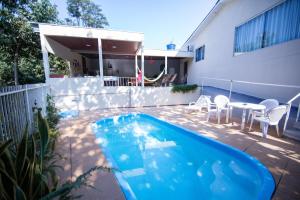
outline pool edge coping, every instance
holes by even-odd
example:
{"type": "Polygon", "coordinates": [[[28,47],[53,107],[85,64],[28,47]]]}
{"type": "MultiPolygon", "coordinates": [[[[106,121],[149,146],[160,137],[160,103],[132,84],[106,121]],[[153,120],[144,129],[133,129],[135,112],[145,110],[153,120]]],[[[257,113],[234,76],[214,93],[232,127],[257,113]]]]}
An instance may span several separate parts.
{"type": "MultiPolygon", "coordinates": [[[[184,131],[184,134],[190,134],[195,137],[198,141],[200,137],[201,138],[211,143],[216,143],[223,148],[227,148],[231,151],[238,154],[240,156],[247,159],[252,165],[256,166],[258,171],[263,177],[262,182],[262,186],[259,191],[258,200],[272,199],[273,195],[275,194],[276,188],[276,183],[272,173],[269,170],[263,163],[253,156],[237,148],[201,134],[195,131],[173,123],[166,120],[168,119],[161,118],[148,114],[141,112],[131,112],[129,113],[119,114],[97,120],[91,123],[92,127],[93,134],[95,135],[95,128],[94,124],[101,121],[108,120],[113,120],[114,117],[126,117],[134,115],[146,116],[147,117],[155,120],[166,125],[171,126],[184,131]]],[[[135,200],[137,199],[131,189],[128,183],[124,178],[121,172],[113,171],[116,179],[124,195],[125,199],[135,200]]],[[[111,154],[100,144],[97,143],[104,155],[108,162],[113,166],[117,166],[116,162],[112,158],[111,154]]]]}

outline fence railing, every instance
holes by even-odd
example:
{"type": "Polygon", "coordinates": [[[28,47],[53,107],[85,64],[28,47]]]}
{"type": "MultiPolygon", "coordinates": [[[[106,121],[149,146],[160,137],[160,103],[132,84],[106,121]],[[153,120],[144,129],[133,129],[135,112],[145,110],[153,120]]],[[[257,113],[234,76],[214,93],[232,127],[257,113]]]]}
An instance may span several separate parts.
{"type": "Polygon", "coordinates": [[[136,78],[134,77],[125,77],[109,76],[104,76],[104,86],[136,86],[136,78]]]}
{"type": "Polygon", "coordinates": [[[26,126],[28,126],[29,133],[33,133],[35,127],[34,122],[34,114],[33,107],[38,107],[42,108],[43,115],[47,114],[46,113],[46,98],[48,91],[46,84],[33,84],[31,85],[9,86],[0,88],[0,140],[5,141],[11,139],[15,142],[18,142],[21,138],[26,126]]]}

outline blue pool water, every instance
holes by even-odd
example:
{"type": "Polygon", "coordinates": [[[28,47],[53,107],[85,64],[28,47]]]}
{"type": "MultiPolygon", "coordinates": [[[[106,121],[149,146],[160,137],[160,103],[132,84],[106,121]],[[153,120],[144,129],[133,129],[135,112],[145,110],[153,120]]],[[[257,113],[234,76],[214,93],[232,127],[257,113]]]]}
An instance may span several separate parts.
{"type": "Polygon", "coordinates": [[[99,143],[104,153],[113,166],[119,170],[115,173],[118,181],[127,199],[151,200],[168,199],[174,200],[179,199],[232,200],[236,199],[251,200],[259,199],[263,200],[270,199],[275,188],[274,181],[270,173],[259,161],[240,151],[223,144],[199,135],[191,131],[168,123],[148,115],[142,114],[129,114],[101,120],[92,125],[99,143]]]}
{"type": "Polygon", "coordinates": [[[67,111],[63,111],[58,113],[61,118],[64,119],[69,119],[77,117],[79,115],[79,111],[73,110],[69,110],[67,111]]]}

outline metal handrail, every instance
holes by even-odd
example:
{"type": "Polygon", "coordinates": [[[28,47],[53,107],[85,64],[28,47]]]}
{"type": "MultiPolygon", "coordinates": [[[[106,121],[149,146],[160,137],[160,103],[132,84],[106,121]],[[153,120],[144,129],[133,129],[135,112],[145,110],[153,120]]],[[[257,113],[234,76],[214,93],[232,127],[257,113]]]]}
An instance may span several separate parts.
{"type": "Polygon", "coordinates": [[[282,87],[292,88],[296,88],[300,89],[300,86],[296,85],[291,85],[279,84],[267,83],[257,82],[243,81],[239,80],[225,79],[218,78],[204,77],[198,77],[201,79],[215,80],[224,81],[240,83],[244,83],[248,84],[259,85],[269,86],[282,87]]]}
{"type": "Polygon", "coordinates": [[[0,96],[3,96],[17,93],[25,91],[33,90],[38,89],[43,87],[47,87],[46,83],[45,85],[44,83],[43,85],[31,87],[28,87],[28,85],[25,85],[25,88],[21,89],[18,89],[6,92],[0,92],[0,96]]]}
{"type": "Polygon", "coordinates": [[[300,93],[299,93],[287,102],[289,103],[287,104],[290,104],[295,100],[300,97],[300,93]]]}
{"type": "MultiPolygon", "coordinates": [[[[287,104],[288,104],[287,112],[285,121],[284,126],[284,127],[283,131],[287,130],[286,129],[289,118],[292,105],[293,101],[294,101],[300,97],[300,93],[298,93],[298,94],[293,97],[293,98],[289,100],[287,104]]],[[[299,104],[296,118],[296,122],[297,122],[299,118],[300,108],[300,102],[299,104]]]]}

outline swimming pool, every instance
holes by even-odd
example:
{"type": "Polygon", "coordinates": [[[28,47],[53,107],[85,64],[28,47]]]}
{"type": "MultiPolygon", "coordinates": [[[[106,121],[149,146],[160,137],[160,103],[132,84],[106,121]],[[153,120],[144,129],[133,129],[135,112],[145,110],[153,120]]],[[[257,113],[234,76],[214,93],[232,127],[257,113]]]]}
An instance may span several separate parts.
{"type": "Polygon", "coordinates": [[[275,187],[274,181],[272,176],[266,168],[258,161],[249,155],[244,153],[229,146],[205,137],[191,131],[166,122],[145,114],[128,114],[105,119],[98,121],[92,126],[97,139],[105,155],[112,166],[120,170],[114,173],[127,199],[151,200],[166,199],[206,199],[231,200],[235,199],[252,200],[256,199],[263,200],[270,199],[275,187]]]}

